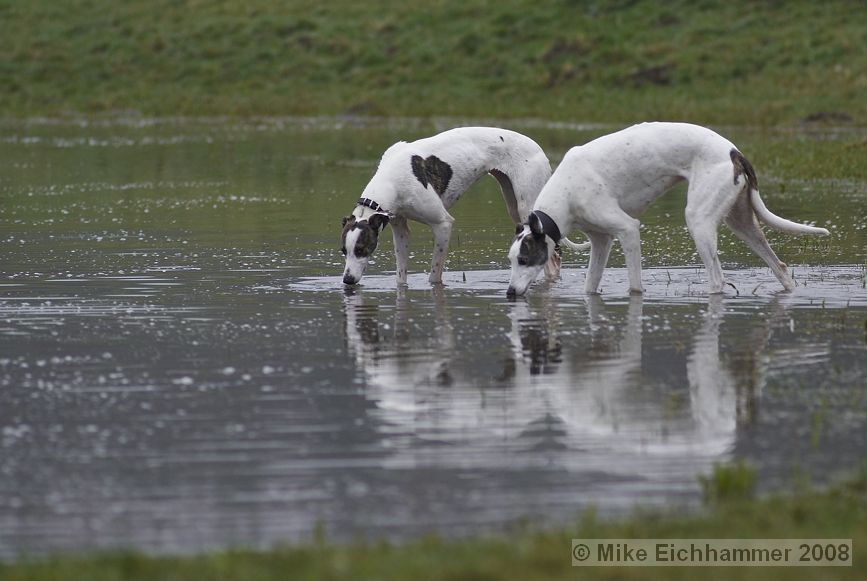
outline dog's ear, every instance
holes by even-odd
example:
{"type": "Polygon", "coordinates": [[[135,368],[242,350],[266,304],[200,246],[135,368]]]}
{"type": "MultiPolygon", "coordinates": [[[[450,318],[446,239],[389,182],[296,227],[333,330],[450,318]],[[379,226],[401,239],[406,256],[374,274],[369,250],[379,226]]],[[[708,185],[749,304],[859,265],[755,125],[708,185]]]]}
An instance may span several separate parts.
{"type": "Polygon", "coordinates": [[[535,237],[539,237],[544,235],[543,228],[542,224],[539,218],[535,213],[536,212],[531,212],[529,216],[528,224],[532,233],[535,237]]]}
{"type": "Polygon", "coordinates": [[[389,217],[384,214],[378,214],[378,213],[370,216],[368,220],[369,225],[375,230],[380,231],[389,223],[389,217]]]}

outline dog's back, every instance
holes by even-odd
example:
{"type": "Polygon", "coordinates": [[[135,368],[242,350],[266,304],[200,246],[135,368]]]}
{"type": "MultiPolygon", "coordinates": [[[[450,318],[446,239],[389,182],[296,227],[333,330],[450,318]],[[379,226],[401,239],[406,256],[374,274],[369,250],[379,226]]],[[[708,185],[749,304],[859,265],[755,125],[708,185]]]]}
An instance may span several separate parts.
{"type": "MultiPolygon", "coordinates": [[[[511,217],[516,223],[526,219],[536,198],[551,174],[550,164],[542,148],[529,137],[510,130],[488,127],[460,127],[411,142],[399,142],[390,147],[383,155],[376,173],[363,195],[373,194],[373,190],[395,187],[398,198],[393,205],[394,211],[400,212],[403,206],[416,205],[423,192],[435,193],[445,208],[449,208],[480,178],[489,173],[499,182],[511,217]],[[408,194],[416,189],[417,195],[408,194]]],[[[411,216],[411,209],[407,208],[406,213],[411,216]]]]}
{"type": "Polygon", "coordinates": [[[594,190],[594,184],[604,185],[606,195],[616,199],[622,208],[631,216],[639,216],[663,192],[682,180],[692,181],[695,172],[717,164],[731,165],[730,152],[734,145],[726,139],[709,129],[692,124],[655,122],[639,124],[599,138],[569,150],[547,189],[557,190],[557,185],[569,189],[575,184],[585,184],[581,191],[590,196],[594,190]]]}
{"type": "Polygon", "coordinates": [[[584,145],[573,148],[567,153],[567,157],[580,157],[584,164],[590,164],[608,183],[625,175],[642,176],[652,176],[658,174],[677,176],[683,179],[690,179],[694,166],[729,161],[729,153],[735,146],[728,140],[708,128],[685,123],[652,122],[639,124],[611,134],[600,137],[584,145]]]}

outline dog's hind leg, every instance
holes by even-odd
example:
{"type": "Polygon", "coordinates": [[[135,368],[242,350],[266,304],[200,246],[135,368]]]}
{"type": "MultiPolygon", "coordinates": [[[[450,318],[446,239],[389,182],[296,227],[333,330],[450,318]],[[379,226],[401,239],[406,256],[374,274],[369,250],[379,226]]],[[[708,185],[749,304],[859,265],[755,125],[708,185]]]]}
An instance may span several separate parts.
{"type": "Polygon", "coordinates": [[[502,195],[506,205],[508,213],[512,220],[516,225],[527,219],[530,209],[526,204],[519,204],[514,185],[510,177],[504,172],[498,169],[490,169],[489,174],[494,177],[500,186],[502,195]]]}
{"type": "Polygon", "coordinates": [[[690,184],[687,194],[687,203],[685,211],[686,223],[708,275],[709,294],[723,293],[724,278],[718,254],[718,229],[723,217],[727,215],[738,194],[731,183],[730,168],[724,168],[724,172],[715,171],[710,173],[700,182],[690,184]]]}
{"type": "Polygon", "coordinates": [[[498,161],[498,167],[488,171],[498,182],[510,216],[516,225],[527,221],[537,198],[551,176],[550,164],[543,151],[539,150],[535,153],[531,153],[510,155],[498,161]]]}
{"type": "Polygon", "coordinates": [[[613,243],[614,237],[608,234],[588,233],[591,243],[591,252],[585,282],[585,293],[590,294],[597,294],[603,271],[607,263],[608,259],[613,243]]]}
{"type": "Polygon", "coordinates": [[[443,221],[433,224],[432,228],[434,239],[434,247],[432,265],[429,280],[431,283],[438,284],[442,282],[442,275],[452,229],[454,218],[445,211],[445,218],[443,221]]]}
{"type": "Polygon", "coordinates": [[[785,289],[791,291],[796,287],[788,271],[787,265],[780,260],[770,246],[756,219],[750,202],[748,190],[744,189],[731,209],[725,220],[730,229],[742,240],[766,263],[785,289]]]}
{"type": "Polygon", "coordinates": [[[408,223],[405,218],[397,216],[391,219],[390,223],[392,230],[394,245],[394,249],[396,260],[396,276],[398,285],[402,285],[407,283],[408,262],[409,249],[410,231],[408,223]]]}
{"type": "Polygon", "coordinates": [[[723,292],[724,279],[718,253],[717,228],[718,222],[712,220],[699,217],[687,211],[687,226],[696,246],[699,255],[707,270],[709,285],[709,293],[714,294],[723,292]]]}

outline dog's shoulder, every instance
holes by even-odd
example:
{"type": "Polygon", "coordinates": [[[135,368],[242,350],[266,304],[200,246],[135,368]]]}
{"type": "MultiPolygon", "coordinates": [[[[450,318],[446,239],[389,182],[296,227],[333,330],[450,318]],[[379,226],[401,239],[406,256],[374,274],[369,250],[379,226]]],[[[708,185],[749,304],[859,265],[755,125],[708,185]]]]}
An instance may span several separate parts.
{"type": "Polygon", "coordinates": [[[398,141],[386,149],[381,158],[381,163],[385,162],[390,159],[392,159],[400,155],[407,149],[408,143],[404,141],[398,141]]]}
{"type": "Polygon", "coordinates": [[[404,165],[404,161],[408,160],[411,154],[411,144],[404,141],[398,141],[386,149],[380,159],[375,176],[383,177],[390,174],[404,165]]]}

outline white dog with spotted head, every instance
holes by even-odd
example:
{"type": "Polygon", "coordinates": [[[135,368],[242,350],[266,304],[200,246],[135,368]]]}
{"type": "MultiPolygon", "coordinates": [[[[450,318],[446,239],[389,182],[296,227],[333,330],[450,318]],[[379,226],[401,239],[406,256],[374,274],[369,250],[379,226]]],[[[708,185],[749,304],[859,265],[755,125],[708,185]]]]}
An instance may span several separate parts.
{"type": "MultiPolygon", "coordinates": [[[[498,181],[510,216],[516,224],[526,220],[539,193],[551,174],[550,163],[539,145],[524,135],[504,129],[485,127],[463,127],[412,142],[398,142],[385,151],[375,174],[368,184],[351,215],[343,219],[342,251],[346,257],[343,282],[349,286],[359,282],[377,245],[379,235],[389,223],[392,227],[396,260],[397,283],[406,284],[410,234],[408,219],[423,223],[432,227],[434,238],[434,251],[429,281],[440,284],[454,219],[447,211],[476,181],[488,173],[498,181]]],[[[548,265],[549,276],[559,274],[559,257],[553,253],[548,265]]]]}
{"type": "Polygon", "coordinates": [[[723,220],[770,268],[785,289],[793,290],[794,283],[785,264],[781,262],[770,247],[756,218],[776,229],[799,234],[828,235],[828,230],[791,222],[770,212],[761,199],[754,168],[731,142],[707,128],[683,123],[643,123],[600,138],[569,150],[537,199],[527,224],[520,228],[509,252],[512,270],[507,294],[523,295],[552,253],[560,235],[578,227],[589,237],[592,246],[584,292],[596,294],[614,239],[619,240],[624,252],[631,293],[642,293],[639,224],[638,217],[659,197],[680,181],[688,181],[686,222],[708,274],[710,293],[721,293],[725,284],[717,250],[717,229],[723,220]]]}

